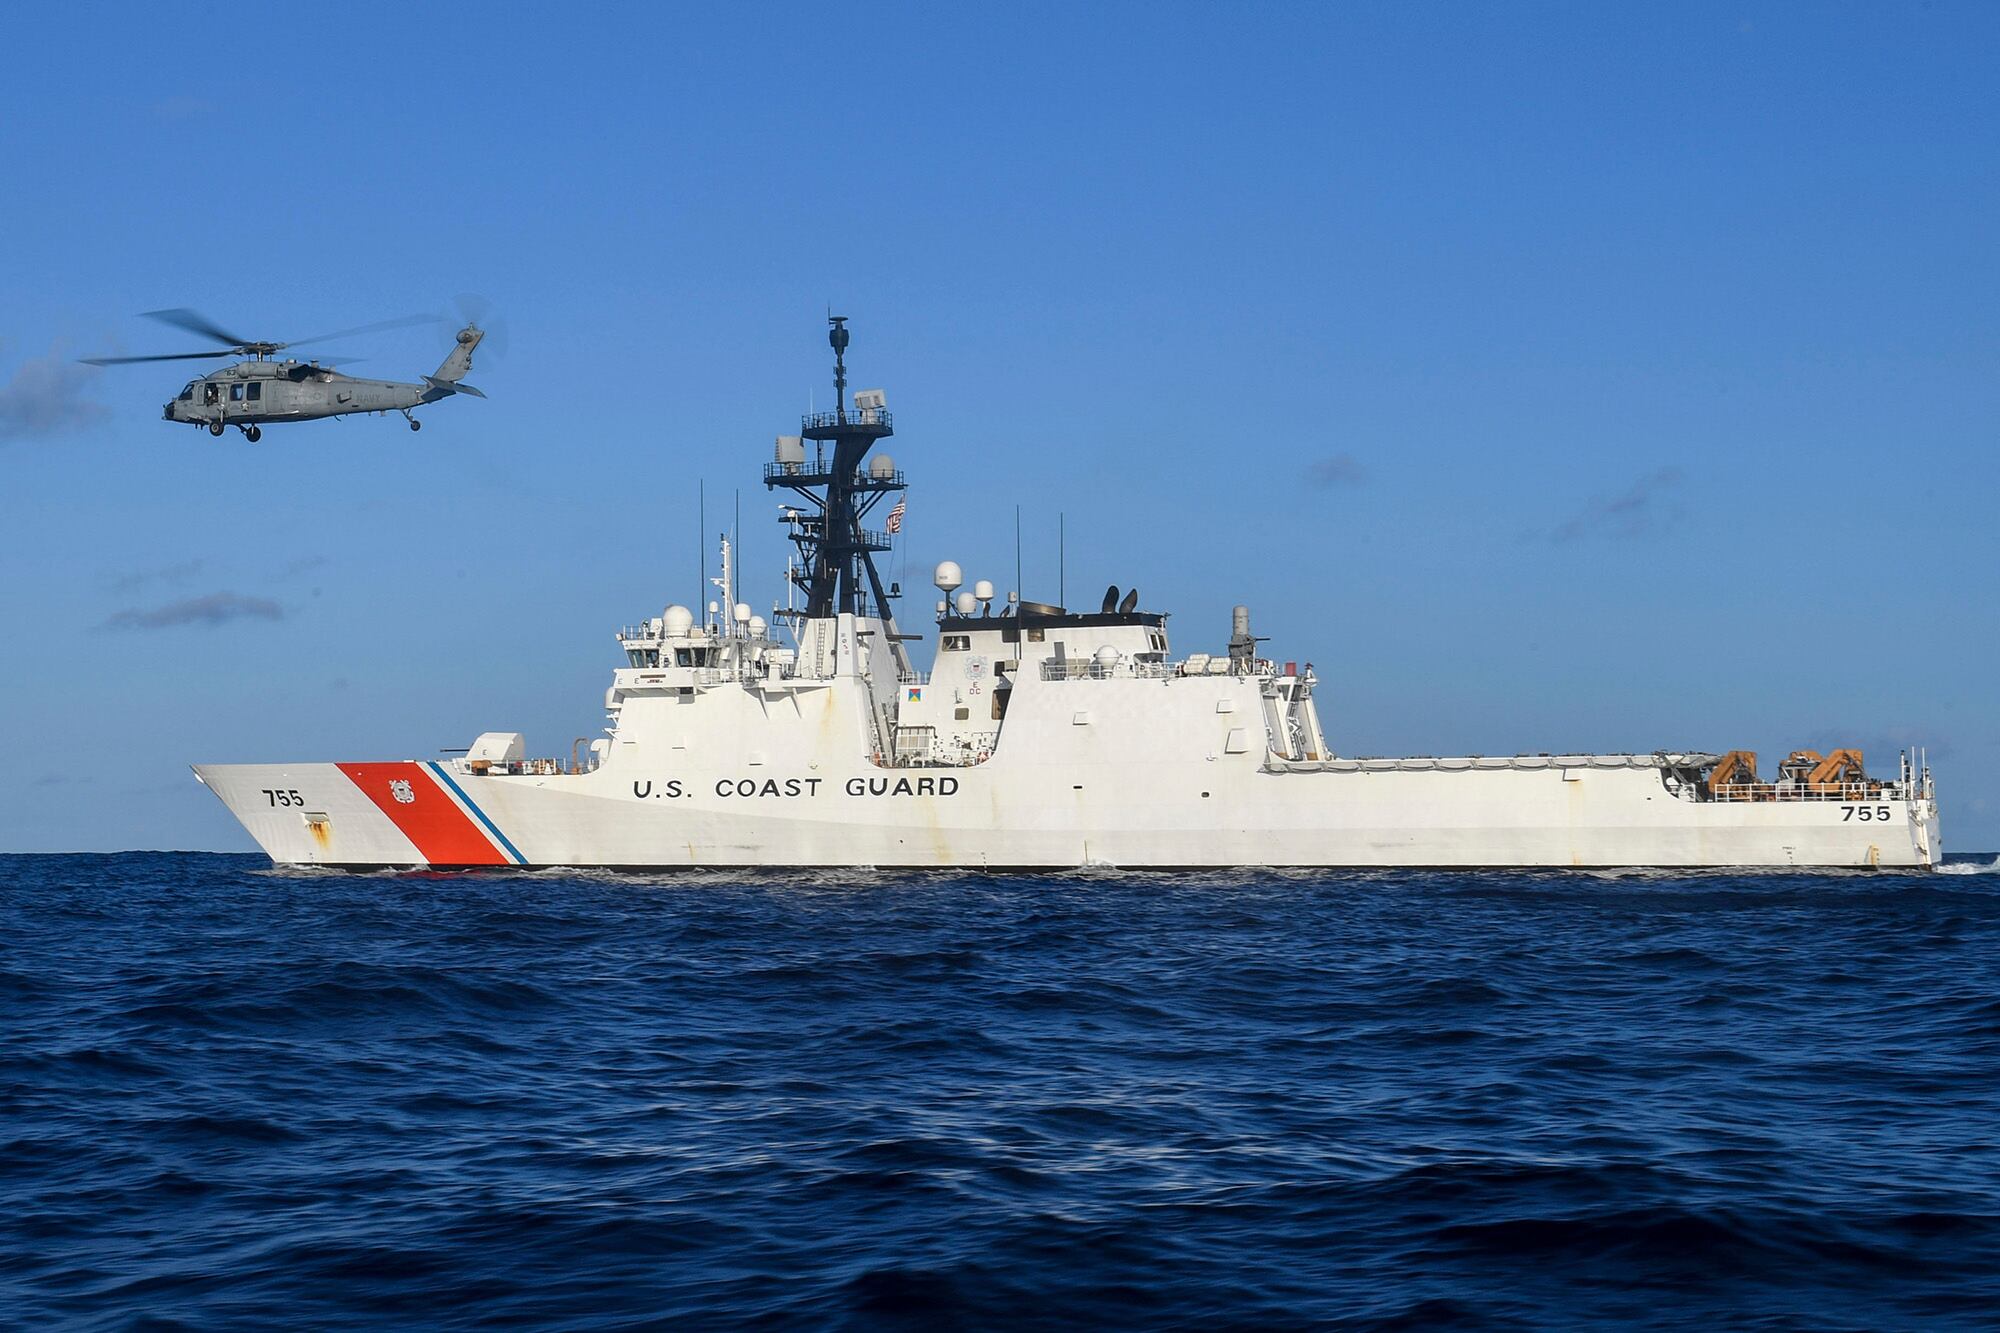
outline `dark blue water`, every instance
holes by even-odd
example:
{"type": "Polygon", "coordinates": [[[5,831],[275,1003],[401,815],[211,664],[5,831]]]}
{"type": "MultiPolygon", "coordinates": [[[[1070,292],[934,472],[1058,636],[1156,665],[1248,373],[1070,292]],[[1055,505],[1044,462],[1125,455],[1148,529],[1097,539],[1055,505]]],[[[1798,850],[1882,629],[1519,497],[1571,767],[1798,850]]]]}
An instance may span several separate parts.
{"type": "Polygon", "coordinates": [[[362,876],[277,874],[258,857],[135,855],[0,858],[0,1317],[23,1327],[674,1326],[678,1324],[1479,1327],[1746,1325],[1774,1328],[1995,1327],[2000,1309],[2000,880],[1986,858],[1934,877],[1271,873],[986,879],[934,876],[362,876]]]}

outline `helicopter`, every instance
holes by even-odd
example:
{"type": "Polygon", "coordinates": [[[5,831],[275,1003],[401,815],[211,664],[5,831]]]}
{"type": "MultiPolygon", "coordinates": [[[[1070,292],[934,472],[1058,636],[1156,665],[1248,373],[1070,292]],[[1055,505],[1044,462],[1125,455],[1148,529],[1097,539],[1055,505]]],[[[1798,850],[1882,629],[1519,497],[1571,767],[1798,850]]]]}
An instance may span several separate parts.
{"type": "Polygon", "coordinates": [[[457,332],[454,348],[434,373],[414,382],[354,378],[332,369],[341,361],[274,360],[279,352],[308,343],[433,322],[433,316],[411,316],[286,342],[247,340],[225,330],[195,311],[180,308],[147,312],[146,316],[227,345],[221,349],[177,354],[82,359],[90,365],[248,357],[190,382],[164,406],[165,420],[204,426],[217,438],[233,425],[252,443],[261,439],[263,425],[366,413],[401,412],[413,432],[422,428],[412,409],[459,394],[485,398],[483,391],[462,382],[484,333],[472,320],[457,332]]]}

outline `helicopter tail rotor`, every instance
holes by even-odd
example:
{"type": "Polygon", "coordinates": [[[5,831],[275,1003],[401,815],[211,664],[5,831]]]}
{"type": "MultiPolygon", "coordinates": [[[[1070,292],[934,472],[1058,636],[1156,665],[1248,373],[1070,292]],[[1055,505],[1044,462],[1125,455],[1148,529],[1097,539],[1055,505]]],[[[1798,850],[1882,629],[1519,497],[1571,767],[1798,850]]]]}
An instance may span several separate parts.
{"type": "Polygon", "coordinates": [[[453,304],[460,315],[462,324],[478,329],[483,335],[482,354],[490,363],[505,359],[508,346],[507,325],[505,320],[496,314],[494,304],[485,297],[471,293],[463,293],[454,298],[453,304]]]}

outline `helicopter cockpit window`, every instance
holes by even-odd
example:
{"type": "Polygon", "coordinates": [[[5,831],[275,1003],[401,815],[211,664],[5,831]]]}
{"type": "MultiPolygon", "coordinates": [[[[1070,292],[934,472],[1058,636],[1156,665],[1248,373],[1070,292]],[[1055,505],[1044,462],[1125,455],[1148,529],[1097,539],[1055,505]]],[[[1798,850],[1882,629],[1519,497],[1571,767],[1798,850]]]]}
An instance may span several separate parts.
{"type": "Polygon", "coordinates": [[[189,382],[185,387],[179,396],[180,401],[192,402],[197,386],[197,382],[189,382]]]}

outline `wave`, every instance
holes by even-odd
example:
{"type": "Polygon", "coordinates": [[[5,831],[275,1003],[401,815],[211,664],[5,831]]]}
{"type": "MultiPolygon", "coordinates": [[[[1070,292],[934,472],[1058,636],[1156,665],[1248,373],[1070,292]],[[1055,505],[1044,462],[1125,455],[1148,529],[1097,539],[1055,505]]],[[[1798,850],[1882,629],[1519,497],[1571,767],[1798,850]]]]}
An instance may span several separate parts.
{"type": "MultiPolygon", "coordinates": [[[[1974,1154],[2000,1116],[2000,892],[1886,876],[1644,875],[1097,871],[1065,878],[913,872],[455,875],[271,874],[255,857],[10,858],[1,899],[0,1050],[0,1237],[11,1318],[33,1327],[557,1324],[585,1308],[608,1326],[993,1324],[1419,1327],[1633,1326],[1683,1320],[1732,1326],[1971,1327],[2000,1304],[2000,1182],[1974,1154]]],[[[2000,874],[1984,854],[1942,868],[1953,876],[2000,874]]]]}

